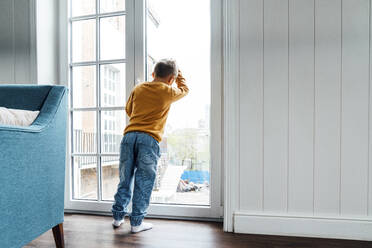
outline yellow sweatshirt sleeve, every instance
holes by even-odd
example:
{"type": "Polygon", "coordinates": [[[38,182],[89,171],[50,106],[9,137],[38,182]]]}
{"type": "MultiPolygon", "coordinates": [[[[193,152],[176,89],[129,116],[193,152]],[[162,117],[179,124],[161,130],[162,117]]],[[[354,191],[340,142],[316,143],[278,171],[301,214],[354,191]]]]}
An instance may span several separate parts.
{"type": "Polygon", "coordinates": [[[125,109],[128,116],[131,117],[133,104],[134,91],[132,91],[130,95],[126,104],[126,105],[125,109]]]}
{"type": "Polygon", "coordinates": [[[180,77],[178,77],[176,81],[177,85],[177,88],[173,88],[172,86],[171,97],[172,102],[176,101],[182,98],[188,94],[189,90],[189,89],[185,83],[185,79],[184,79],[181,74],[180,77]]]}

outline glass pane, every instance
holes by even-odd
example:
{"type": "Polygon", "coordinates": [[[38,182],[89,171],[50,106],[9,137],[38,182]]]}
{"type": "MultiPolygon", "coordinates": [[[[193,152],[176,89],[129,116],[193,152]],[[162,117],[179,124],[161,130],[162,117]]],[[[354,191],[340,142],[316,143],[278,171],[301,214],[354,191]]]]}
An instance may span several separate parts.
{"type": "Polygon", "coordinates": [[[119,157],[117,156],[102,156],[101,158],[102,172],[102,200],[114,200],[114,194],[116,193],[118,182],[119,184],[119,157]]]}
{"type": "Polygon", "coordinates": [[[73,104],[72,102],[74,108],[87,107],[96,107],[96,66],[80,66],[78,67],[74,67],[72,71],[73,77],[72,83],[73,87],[73,104]]]}
{"type": "Polygon", "coordinates": [[[94,61],[96,58],[96,22],[94,18],[93,20],[75,21],[72,24],[72,61],[75,62],[94,61]]]}
{"type": "Polygon", "coordinates": [[[72,6],[72,17],[78,16],[95,14],[96,10],[96,0],[73,0],[70,2],[72,6]]]}
{"type": "Polygon", "coordinates": [[[120,143],[123,136],[125,125],[125,111],[102,111],[101,120],[101,129],[102,133],[101,140],[101,149],[102,153],[119,153],[120,143]]]}
{"type": "Polygon", "coordinates": [[[101,60],[124,59],[125,57],[125,16],[117,16],[115,17],[109,17],[101,19],[100,37],[101,51],[101,60]]]}
{"type": "Polygon", "coordinates": [[[173,104],[168,119],[161,147],[162,156],[159,162],[156,183],[151,199],[153,203],[209,205],[210,201],[210,145],[209,141],[210,135],[210,94],[211,90],[210,75],[210,0],[195,1],[185,0],[148,0],[147,19],[147,56],[148,80],[152,80],[151,74],[155,61],[164,58],[175,58],[191,90],[187,97],[173,104]],[[175,38],[165,38],[170,35],[175,38]],[[189,17],[192,12],[192,18],[189,17]]]}
{"type": "Polygon", "coordinates": [[[101,95],[101,106],[107,107],[110,106],[125,106],[126,96],[125,91],[126,93],[125,78],[125,63],[119,64],[111,64],[101,65],[101,95]]]}
{"type": "Polygon", "coordinates": [[[96,111],[73,111],[73,148],[74,153],[94,153],[97,151],[96,146],[96,111]]]}
{"type": "Polygon", "coordinates": [[[78,156],[73,158],[73,199],[90,199],[97,200],[97,157],[93,156],[78,156]]]}
{"type": "Polygon", "coordinates": [[[124,11],[125,9],[125,0],[100,0],[100,9],[101,13],[109,12],[124,11]]]}

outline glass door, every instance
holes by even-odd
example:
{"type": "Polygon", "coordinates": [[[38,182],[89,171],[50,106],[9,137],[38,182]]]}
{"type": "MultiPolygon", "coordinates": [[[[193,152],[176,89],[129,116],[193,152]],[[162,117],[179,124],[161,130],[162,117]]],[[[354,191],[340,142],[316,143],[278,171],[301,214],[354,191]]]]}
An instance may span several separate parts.
{"type": "Polygon", "coordinates": [[[190,91],[189,95],[172,106],[161,146],[161,158],[158,165],[157,176],[148,213],[153,216],[194,217],[220,218],[222,214],[220,173],[221,149],[220,141],[221,133],[220,76],[219,67],[211,64],[211,55],[214,55],[216,64],[220,57],[220,40],[210,40],[213,33],[217,38],[220,32],[219,17],[220,3],[216,1],[213,5],[207,0],[70,0],[70,47],[69,69],[71,94],[70,105],[70,165],[67,170],[67,187],[69,195],[66,199],[66,209],[109,213],[119,180],[118,170],[120,142],[127,119],[124,109],[126,100],[134,85],[143,81],[152,81],[151,72],[157,60],[171,57],[176,59],[187,81],[190,91]],[[212,88],[212,83],[218,87],[212,88]]]}
{"type": "Polygon", "coordinates": [[[97,206],[110,202],[118,180],[119,152],[120,143],[126,121],[124,108],[128,91],[133,87],[128,81],[133,81],[133,70],[126,64],[133,64],[133,55],[126,52],[132,44],[127,42],[128,29],[131,30],[131,26],[127,25],[128,13],[134,13],[134,8],[130,1],[120,0],[72,0],[68,2],[69,8],[69,69],[70,103],[70,165],[67,170],[69,179],[67,183],[69,195],[66,201],[66,208],[70,209],[91,210],[98,210],[97,206]]]}
{"type": "Polygon", "coordinates": [[[156,184],[152,196],[152,203],[210,206],[210,176],[211,172],[210,133],[210,114],[211,92],[210,65],[210,0],[204,0],[193,1],[187,0],[147,0],[146,27],[146,56],[147,80],[152,80],[151,74],[156,61],[163,58],[175,58],[191,90],[187,97],[173,104],[167,122],[163,139],[160,145],[162,155],[159,163],[156,184]]]}

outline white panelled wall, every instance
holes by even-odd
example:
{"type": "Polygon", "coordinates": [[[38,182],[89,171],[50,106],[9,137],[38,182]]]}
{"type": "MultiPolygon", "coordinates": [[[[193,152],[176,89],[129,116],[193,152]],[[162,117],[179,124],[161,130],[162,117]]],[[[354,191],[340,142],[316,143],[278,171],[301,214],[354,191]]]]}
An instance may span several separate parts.
{"type": "Polygon", "coordinates": [[[30,8],[32,1],[26,0],[1,0],[0,3],[0,83],[14,83],[31,82],[33,77],[32,72],[32,65],[34,64],[31,47],[31,41],[33,38],[30,21],[32,18],[30,8]]]}
{"type": "MultiPolygon", "coordinates": [[[[238,29],[225,24],[225,56],[227,65],[236,65],[232,71],[225,67],[225,118],[232,118],[238,125],[237,138],[231,141],[228,137],[232,130],[225,129],[225,167],[228,199],[232,201],[225,212],[225,230],[237,232],[326,237],[372,240],[372,197],[371,80],[371,0],[234,0],[225,2],[225,21],[238,24],[238,29]],[[239,146],[233,153],[227,146],[239,146]],[[229,159],[235,154],[238,158],[236,163],[229,159]],[[234,175],[239,175],[239,180],[235,182],[234,175]]],[[[225,120],[225,128],[231,126],[231,120],[225,120]]]]}
{"type": "Polygon", "coordinates": [[[58,11],[58,0],[0,0],[0,84],[11,84],[15,83],[20,84],[59,84],[59,74],[58,25],[59,18],[58,11]]]}

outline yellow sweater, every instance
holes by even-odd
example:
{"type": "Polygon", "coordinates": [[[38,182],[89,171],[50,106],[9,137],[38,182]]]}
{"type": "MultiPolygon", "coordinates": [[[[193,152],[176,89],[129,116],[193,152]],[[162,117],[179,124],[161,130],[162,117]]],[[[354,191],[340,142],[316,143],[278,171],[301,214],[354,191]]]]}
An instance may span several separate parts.
{"type": "Polygon", "coordinates": [[[141,131],[149,134],[159,142],[162,140],[162,136],[164,131],[164,127],[167,119],[171,104],[185,96],[189,90],[185,83],[181,81],[177,81],[177,88],[173,87],[162,82],[145,82],[138,85],[132,91],[126,105],[126,112],[130,118],[129,123],[125,129],[124,134],[133,131],[141,131]]]}

